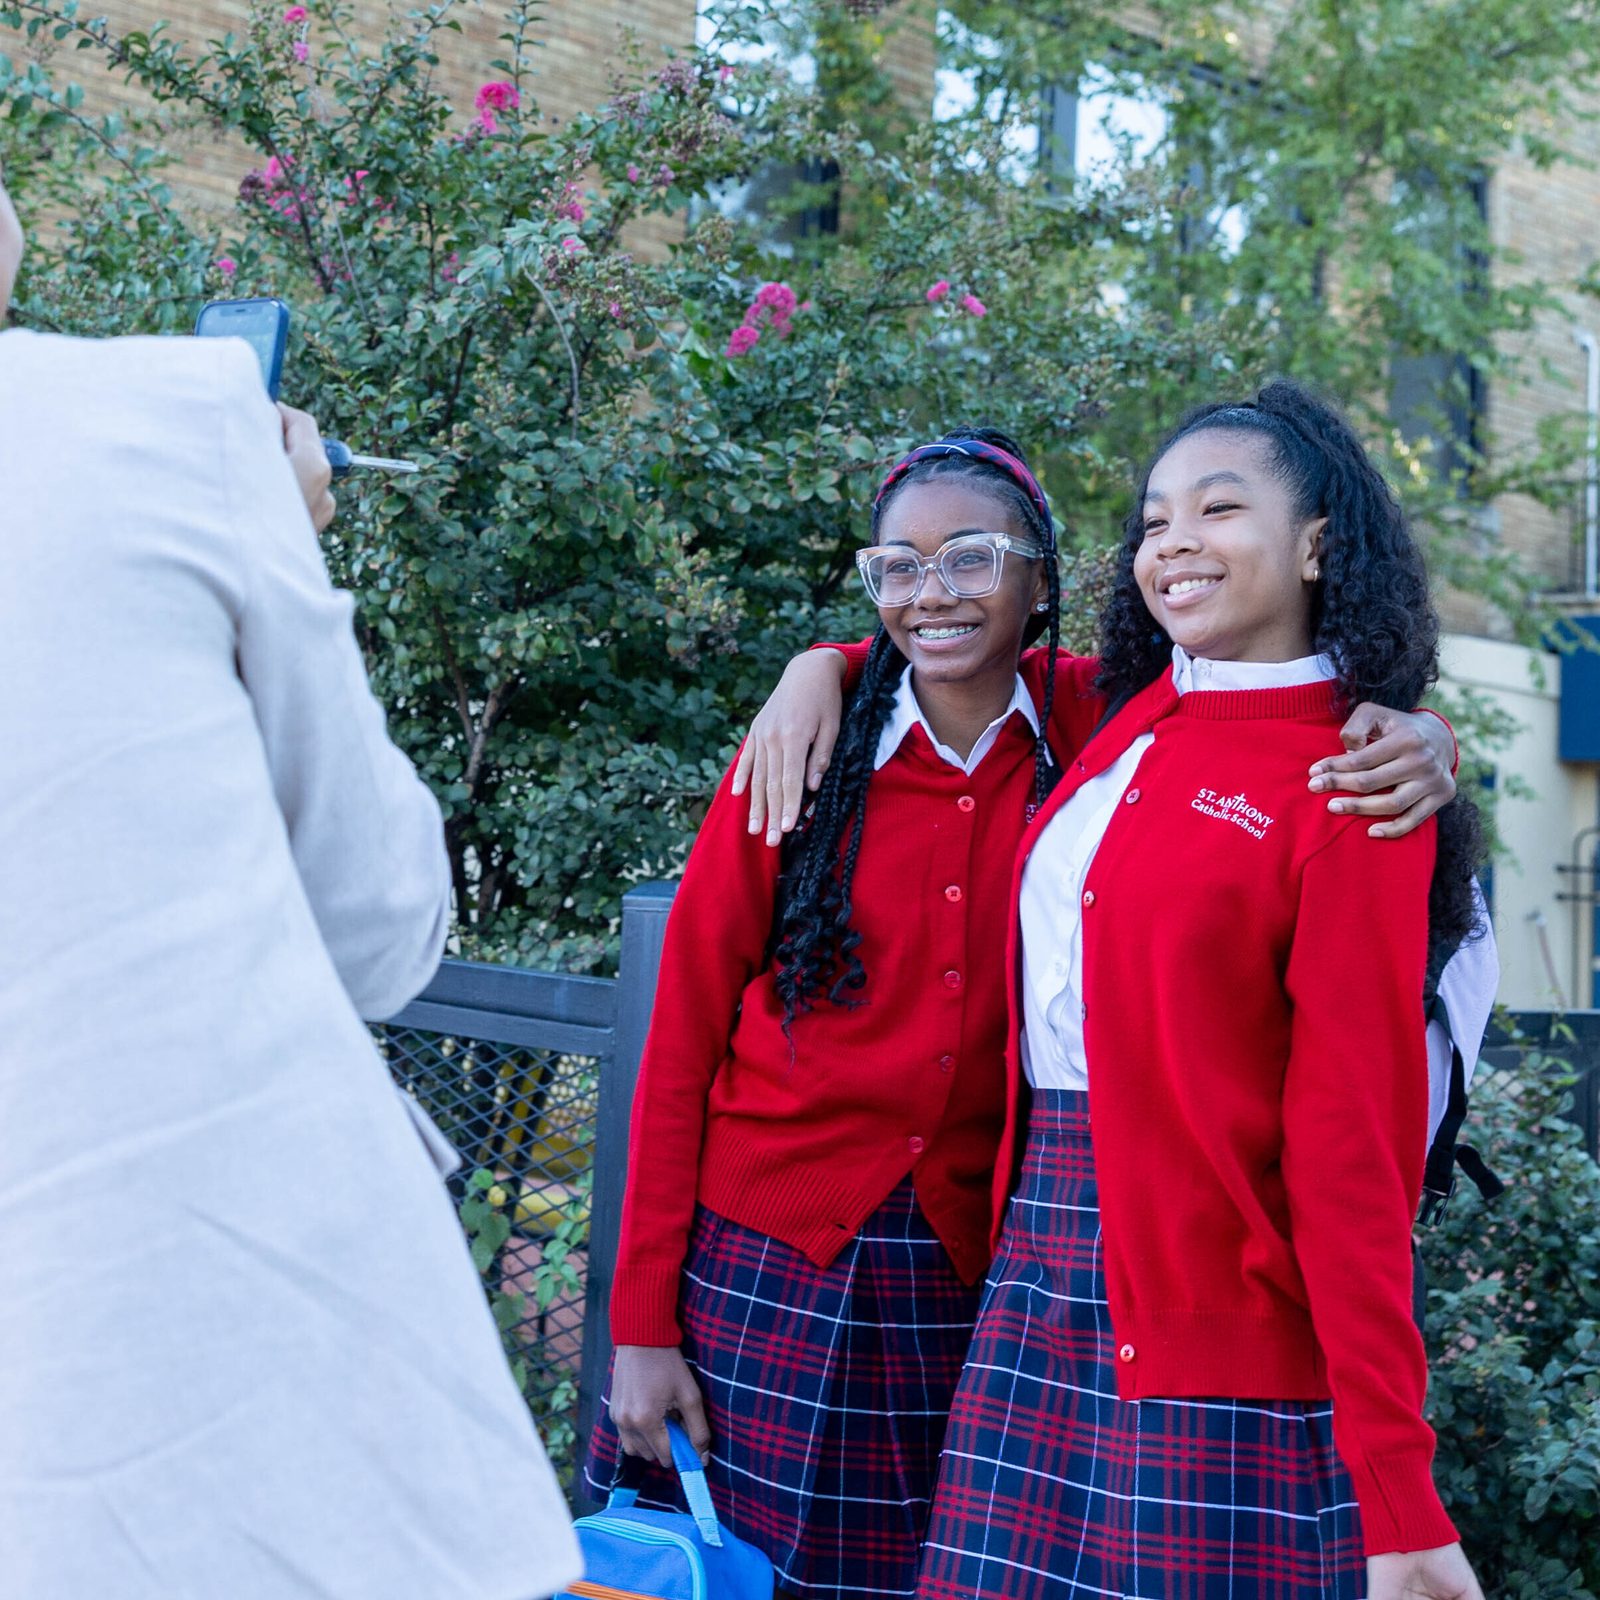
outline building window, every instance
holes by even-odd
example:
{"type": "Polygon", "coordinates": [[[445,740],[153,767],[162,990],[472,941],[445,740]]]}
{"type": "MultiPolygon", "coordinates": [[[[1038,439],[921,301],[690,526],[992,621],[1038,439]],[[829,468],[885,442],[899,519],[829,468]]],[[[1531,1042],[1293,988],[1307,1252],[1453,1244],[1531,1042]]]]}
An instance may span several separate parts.
{"type": "MultiPolygon", "coordinates": [[[[690,224],[711,210],[758,232],[766,248],[781,256],[791,256],[803,240],[839,231],[838,164],[816,158],[792,163],[767,162],[745,177],[714,185],[703,198],[690,203],[690,224]]],[[[727,0],[697,0],[696,44],[733,66],[780,66],[800,89],[814,88],[817,76],[816,60],[805,39],[797,37],[793,29],[770,21],[755,32],[745,29],[735,34],[722,27],[727,0]]],[[[723,109],[737,120],[741,114],[738,99],[730,94],[723,109]]]]}
{"type": "MultiPolygon", "coordinates": [[[[1412,340],[1393,354],[1390,364],[1390,416],[1404,441],[1419,450],[1421,462],[1436,482],[1455,483],[1461,493],[1478,451],[1485,387],[1480,371],[1460,351],[1412,340]]],[[[1413,313],[1437,304],[1441,294],[1469,304],[1484,280],[1488,263],[1463,221],[1462,208],[1482,226],[1486,218],[1487,182],[1481,177],[1470,178],[1451,195],[1431,173],[1417,173],[1396,181],[1391,200],[1396,235],[1414,238],[1424,248],[1415,277],[1397,270],[1394,291],[1398,322],[1411,322],[1413,313]],[[1449,263],[1446,281],[1438,280],[1437,262],[1449,263]]]]}

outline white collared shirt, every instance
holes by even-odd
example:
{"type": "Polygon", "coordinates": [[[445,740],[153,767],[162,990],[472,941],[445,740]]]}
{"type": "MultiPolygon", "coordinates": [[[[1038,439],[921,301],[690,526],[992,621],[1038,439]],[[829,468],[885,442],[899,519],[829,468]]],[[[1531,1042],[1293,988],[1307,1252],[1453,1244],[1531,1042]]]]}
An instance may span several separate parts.
{"type": "Polygon", "coordinates": [[[1003,713],[991,722],[975,743],[969,756],[964,760],[951,748],[939,741],[915,697],[912,669],[908,667],[902,675],[888,719],[881,733],[875,757],[874,770],[880,769],[892,758],[909,732],[920,724],[939,758],[970,776],[993,747],[1000,732],[1014,713],[1021,713],[1036,736],[1040,727],[1038,713],[1019,673],[1015,680],[1012,700],[1003,713]]]}
{"type": "MultiPolygon", "coordinates": [[[[1088,1085],[1083,1029],[1083,942],[1081,894],[1099,844],[1154,735],[1138,737],[1110,768],[1087,781],[1046,825],[1032,849],[1024,871],[1020,903],[1022,942],[1024,1023],[1021,1045],[1022,1068],[1036,1087],[1083,1091],[1088,1085]]],[[[1323,654],[1280,663],[1217,662],[1194,658],[1174,645],[1173,670],[1177,692],[1293,687],[1336,677],[1332,661],[1323,654]]]]}

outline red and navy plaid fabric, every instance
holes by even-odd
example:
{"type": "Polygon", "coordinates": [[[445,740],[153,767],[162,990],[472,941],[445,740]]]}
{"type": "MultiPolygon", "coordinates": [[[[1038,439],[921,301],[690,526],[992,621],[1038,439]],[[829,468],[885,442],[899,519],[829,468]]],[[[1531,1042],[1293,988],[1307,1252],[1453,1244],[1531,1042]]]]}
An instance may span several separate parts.
{"type": "MultiPolygon", "coordinates": [[[[775,1564],[779,1589],[808,1600],[912,1595],[944,1428],[975,1318],[980,1290],[962,1283],[918,1206],[909,1179],[894,1191],[829,1268],[819,1268],[790,1246],[700,1209],[685,1268],[681,1310],[685,1354],[707,1401],[715,1455],[707,1475],[719,1514],[736,1534],[766,1552],[775,1564]]],[[[603,1497],[614,1476],[618,1441],[606,1405],[592,1442],[585,1473],[592,1491],[603,1497]]],[[[675,1483],[653,1465],[643,1472],[640,1504],[673,1504],[675,1483]]]]}
{"type": "Polygon", "coordinates": [[[1085,1093],[1036,1091],[1022,1179],[1011,1206],[948,1429],[919,1585],[919,1600],[1104,1600],[1354,1600],[1365,1591],[1365,1564],[1354,1491],[1332,1445],[1331,1404],[1197,1399],[1122,1402],[1115,1393],[1113,1336],[1105,1298],[1099,1215],[1085,1093]]]}

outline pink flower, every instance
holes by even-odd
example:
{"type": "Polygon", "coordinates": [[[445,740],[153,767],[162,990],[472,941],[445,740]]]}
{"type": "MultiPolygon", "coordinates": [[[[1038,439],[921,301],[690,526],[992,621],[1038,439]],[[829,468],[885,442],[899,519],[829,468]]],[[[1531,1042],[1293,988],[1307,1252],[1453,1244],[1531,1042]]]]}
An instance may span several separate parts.
{"type": "Polygon", "coordinates": [[[802,312],[810,312],[813,308],[813,300],[807,299],[799,305],[798,309],[802,312]]]}
{"type": "Polygon", "coordinates": [[[624,315],[624,309],[621,303],[617,301],[611,301],[608,306],[608,313],[613,319],[622,320],[624,315]]]}
{"type": "Polygon", "coordinates": [[[664,188],[670,186],[675,177],[675,171],[668,165],[664,164],[659,168],[656,178],[657,185],[664,188]]]}
{"type": "Polygon", "coordinates": [[[476,125],[482,133],[492,135],[497,131],[497,121],[492,111],[486,108],[480,112],[476,120],[476,125]]]}
{"type": "Polygon", "coordinates": [[[735,68],[731,65],[725,64],[720,67],[718,76],[721,82],[726,83],[732,80],[735,75],[735,68]]]}
{"type": "Polygon", "coordinates": [[[237,264],[232,257],[223,256],[216,259],[214,263],[215,268],[223,277],[231,279],[237,273],[237,264]]]}
{"type": "Polygon", "coordinates": [[[460,262],[459,252],[452,251],[441,265],[440,276],[445,282],[452,283],[457,281],[460,262]]]}
{"type": "Polygon", "coordinates": [[[725,352],[728,357],[735,358],[745,355],[759,342],[760,334],[756,328],[745,324],[734,329],[729,338],[725,352]]]}
{"type": "Polygon", "coordinates": [[[513,83],[501,80],[486,82],[480,87],[475,97],[474,106],[480,112],[513,109],[520,107],[520,93],[513,83]]]}
{"type": "Polygon", "coordinates": [[[555,214],[557,218],[569,220],[579,225],[585,220],[586,211],[579,197],[580,192],[575,184],[568,184],[564,193],[564,201],[556,210],[555,214]]]}
{"type": "Polygon", "coordinates": [[[640,168],[636,164],[630,163],[626,169],[626,174],[627,180],[631,183],[638,183],[642,176],[640,168]]]}
{"type": "Polygon", "coordinates": [[[755,297],[754,306],[765,309],[774,320],[785,320],[792,315],[797,306],[797,296],[788,285],[777,282],[769,282],[761,286],[755,297]]]}
{"type": "Polygon", "coordinates": [[[307,8],[303,5],[297,4],[291,6],[284,11],[282,18],[283,23],[288,26],[298,26],[307,22],[309,14],[307,8]]]}
{"type": "Polygon", "coordinates": [[[976,295],[969,292],[963,296],[960,302],[961,308],[974,317],[981,318],[987,315],[987,310],[984,304],[976,295]]]}
{"type": "Polygon", "coordinates": [[[303,39],[296,39],[290,47],[295,61],[303,65],[308,61],[309,53],[308,43],[303,39]]]}
{"type": "Polygon", "coordinates": [[[948,280],[940,279],[926,291],[926,299],[931,304],[937,304],[948,296],[951,287],[948,280]]]}
{"type": "Polygon", "coordinates": [[[583,241],[575,236],[569,236],[562,239],[561,244],[562,249],[570,256],[575,256],[583,252],[585,248],[583,241]]]}

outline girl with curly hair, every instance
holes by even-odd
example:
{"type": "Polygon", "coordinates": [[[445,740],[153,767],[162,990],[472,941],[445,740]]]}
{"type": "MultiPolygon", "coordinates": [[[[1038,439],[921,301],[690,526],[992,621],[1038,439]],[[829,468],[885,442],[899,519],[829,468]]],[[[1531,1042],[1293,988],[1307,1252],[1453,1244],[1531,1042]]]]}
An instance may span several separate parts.
{"type": "Polygon", "coordinates": [[[1054,1600],[1101,1595],[1306,1600],[1482,1600],[1430,1476],[1434,1438],[1422,1416],[1427,1365],[1412,1313],[1411,1238],[1427,1144],[1428,1086],[1421,1001],[1434,951],[1450,950],[1475,923],[1476,814],[1464,799],[1378,856],[1364,829],[1309,800],[1301,776],[1354,700],[1413,706],[1436,679],[1438,631],[1422,561],[1397,500],[1343,418],[1294,384],[1274,383],[1252,400],[1197,411],[1159,448],[1129,516],[1104,632],[1100,685],[1116,707],[1026,833],[1016,866],[1010,967],[1017,975],[1007,1128],[997,1172],[998,1247],[948,1431],[918,1591],[923,1600],[1054,1600]]]}
{"type": "MultiPolygon", "coordinates": [[[[991,1192],[1006,1114],[1008,868],[1024,829],[1106,709],[1093,661],[1058,658],[1054,519],[1015,442],[990,430],[960,430],[911,453],[885,477],[858,565],[880,617],[833,760],[803,826],[776,852],[747,829],[733,782],[721,786],[696,843],[668,926],[658,996],[637,1090],[620,1256],[610,1304],[615,1354],[607,1413],[591,1446],[589,1484],[603,1492],[624,1452],[648,1461],[646,1498],[670,1494],[665,1417],[676,1414],[712,1464],[711,1489],[728,1524],[772,1555],[782,1590],[799,1596],[911,1595],[943,1431],[989,1259],[991,1192]],[[1019,653],[1043,630],[1049,638],[1019,677],[1019,653]]],[[[1448,777],[1414,756],[1398,764],[1424,812],[1448,797],[1448,777]]]]}

